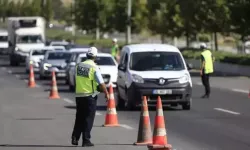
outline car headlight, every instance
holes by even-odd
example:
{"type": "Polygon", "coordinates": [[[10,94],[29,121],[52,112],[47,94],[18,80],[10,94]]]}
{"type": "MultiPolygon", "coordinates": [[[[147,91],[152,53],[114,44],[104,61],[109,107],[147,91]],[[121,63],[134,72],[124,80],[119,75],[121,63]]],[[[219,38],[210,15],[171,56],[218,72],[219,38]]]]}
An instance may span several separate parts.
{"type": "Polygon", "coordinates": [[[48,67],[52,67],[52,64],[46,63],[43,64],[44,70],[48,70],[48,67]]]}
{"type": "Polygon", "coordinates": [[[179,83],[182,83],[180,84],[185,83],[189,82],[189,76],[187,75],[185,75],[180,78],[179,79],[179,83]]]}
{"type": "Polygon", "coordinates": [[[132,81],[138,83],[144,83],[144,79],[140,76],[135,74],[130,75],[132,76],[132,81]]]}

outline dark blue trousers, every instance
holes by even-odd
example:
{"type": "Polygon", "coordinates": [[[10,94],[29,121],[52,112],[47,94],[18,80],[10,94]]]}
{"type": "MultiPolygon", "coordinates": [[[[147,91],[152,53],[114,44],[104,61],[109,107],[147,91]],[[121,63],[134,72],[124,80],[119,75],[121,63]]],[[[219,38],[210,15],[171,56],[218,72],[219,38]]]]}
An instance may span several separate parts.
{"type": "Polygon", "coordinates": [[[87,96],[89,97],[76,97],[76,112],[75,123],[72,135],[73,138],[74,136],[77,140],[78,141],[80,139],[81,133],[82,135],[83,142],[90,142],[91,134],[90,134],[92,129],[95,117],[96,110],[97,104],[97,96],[93,98],[92,96],[87,96]]]}

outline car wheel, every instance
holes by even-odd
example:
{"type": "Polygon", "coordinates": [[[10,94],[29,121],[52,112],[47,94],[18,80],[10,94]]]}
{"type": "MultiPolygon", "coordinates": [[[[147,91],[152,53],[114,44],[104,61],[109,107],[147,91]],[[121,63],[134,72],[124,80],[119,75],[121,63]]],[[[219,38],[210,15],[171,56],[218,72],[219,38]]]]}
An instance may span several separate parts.
{"type": "Polygon", "coordinates": [[[190,110],[191,108],[191,103],[189,102],[182,104],[182,109],[185,110],[190,110]]]}
{"type": "Polygon", "coordinates": [[[69,84],[69,80],[66,76],[65,83],[65,84],[69,84]]]}
{"type": "Polygon", "coordinates": [[[44,80],[45,78],[43,75],[39,74],[39,78],[40,80],[44,80]]]}
{"type": "Polygon", "coordinates": [[[75,88],[75,86],[69,85],[69,90],[72,92],[74,92],[75,88]]]}
{"type": "Polygon", "coordinates": [[[121,98],[118,87],[117,88],[117,105],[118,109],[119,109],[123,110],[125,107],[125,101],[121,98]]]}
{"type": "Polygon", "coordinates": [[[26,74],[29,74],[29,70],[27,68],[26,70],[26,74]]]}
{"type": "Polygon", "coordinates": [[[132,95],[130,95],[127,93],[126,92],[127,97],[127,101],[125,101],[125,106],[126,110],[130,110],[131,111],[135,110],[135,106],[133,102],[132,104],[133,99],[132,95]]]}

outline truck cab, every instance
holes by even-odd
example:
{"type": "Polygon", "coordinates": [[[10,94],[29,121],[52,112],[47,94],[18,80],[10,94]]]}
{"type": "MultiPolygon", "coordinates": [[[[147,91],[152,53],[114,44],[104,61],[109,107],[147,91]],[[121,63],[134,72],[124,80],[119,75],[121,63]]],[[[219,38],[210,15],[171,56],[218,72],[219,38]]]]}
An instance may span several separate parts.
{"type": "Polygon", "coordinates": [[[10,46],[10,64],[13,66],[18,66],[20,63],[25,62],[26,57],[28,56],[31,49],[33,49],[40,48],[45,46],[45,22],[43,18],[39,17],[17,17],[15,18],[9,18],[8,21],[9,42],[10,46]]]}
{"type": "Polygon", "coordinates": [[[9,44],[8,41],[8,32],[4,30],[0,30],[0,53],[3,54],[7,53],[8,51],[9,44]]]}

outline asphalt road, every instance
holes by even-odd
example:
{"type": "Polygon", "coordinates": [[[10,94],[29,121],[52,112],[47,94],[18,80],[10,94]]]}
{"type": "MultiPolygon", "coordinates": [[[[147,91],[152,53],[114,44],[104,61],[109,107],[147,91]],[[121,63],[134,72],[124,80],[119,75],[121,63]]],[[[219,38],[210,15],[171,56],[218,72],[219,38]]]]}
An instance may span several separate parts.
{"type": "MultiPolygon", "coordinates": [[[[28,77],[23,66],[19,67],[11,67],[7,65],[7,57],[0,57],[0,150],[36,150],[49,149],[53,150],[60,149],[83,149],[80,147],[77,148],[70,145],[70,138],[74,121],[75,113],[74,94],[68,91],[68,86],[62,81],[58,80],[58,87],[61,100],[52,100],[48,99],[50,86],[50,80],[41,81],[36,78],[37,87],[30,90],[27,86],[28,77]]],[[[210,99],[202,99],[198,98],[203,94],[204,89],[201,85],[199,77],[193,74],[193,105],[191,111],[184,111],[178,108],[165,108],[164,114],[168,135],[169,143],[173,145],[173,149],[178,150],[235,150],[237,149],[246,150],[250,149],[250,108],[249,110],[250,102],[248,98],[248,79],[241,77],[214,76],[211,78],[212,94],[210,99]]],[[[113,128],[102,128],[106,111],[106,104],[103,95],[100,95],[98,101],[98,109],[92,134],[92,140],[96,147],[84,149],[103,150],[119,150],[148,149],[144,146],[134,146],[131,144],[137,140],[138,121],[140,116],[140,111],[118,111],[118,117],[121,127],[113,128]]],[[[150,108],[150,116],[152,129],[155,114],[155,110],[150,108]]]]}

